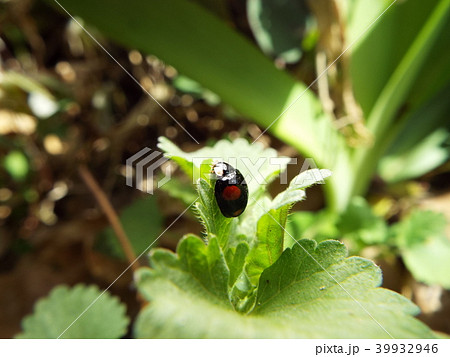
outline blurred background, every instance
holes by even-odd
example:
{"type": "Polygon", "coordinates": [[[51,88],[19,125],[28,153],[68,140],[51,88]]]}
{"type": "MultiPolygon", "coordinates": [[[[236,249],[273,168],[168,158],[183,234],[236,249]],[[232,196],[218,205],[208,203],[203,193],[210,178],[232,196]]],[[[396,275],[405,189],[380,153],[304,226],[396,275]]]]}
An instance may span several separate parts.
{"type": "MultiPolygon", "coordinates": [[[[288,170],[289,179],[297,175],[304,158],[312,157],[320,168],[330,168],[335,174],[329,188],[310,188],[307,200],[296,205],[288,223],[290,231],[303,238],[342,239],[353,253],[372,259],[383,268],[384,286],[406,295],[422,308],[420,319],[439,332],[450,333],[450,226],[450,167],[449,158],[450,99],[450,31],[447,1],[406,0],[394,2],[365,0],[281,1],[239,0],[146,2],[132,1],[59,1],[76,18],[72,18],[53,0],[0,0],[0,338],[10,338],[21,331],[21,319],[32,312],[35,302],[57,285],[96,284],[101,290],[111,284],[131,261],[110,225],[101,196],[119,217],[135,255],[139,255],[187,206],[195,192],[186,177],[172,165],[173,179],[151,196],[126,185],[126,159],[143,148],[157,149],[158,137],[165,136],[186,151],[193,151],[222,139],[244,138],[276,149],[280,155],[298,158],[300,166],[288,170]],[[167,110],[172,119],[149,94],[167,110]]],[[[179,239],[187,233],[201,234],[202,227],[190,211],[169,228],[156,244],[174,250],[179,239]]],[[[127,315],[133,320],[141,307],[132,280],[131,270],[109,288],[127,307],[127,315]]],[[[269,189],[275,194],[284,188],[275,182],[269,189]]]]}

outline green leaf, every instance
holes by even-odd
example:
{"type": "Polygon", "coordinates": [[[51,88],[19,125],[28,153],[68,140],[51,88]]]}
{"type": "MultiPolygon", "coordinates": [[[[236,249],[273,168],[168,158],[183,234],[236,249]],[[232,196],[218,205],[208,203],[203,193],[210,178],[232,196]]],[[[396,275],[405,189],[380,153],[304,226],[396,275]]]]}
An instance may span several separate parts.
{"type": "Polygon", "coordinates": [[[278,209],[273,209],[260,218],[257,225],[256,238],[254,245],[247,257],[246,271],[251,282],[256,285],[263,270],[272,265],[280,256],[283,250],[284,232],[284,228],[286,224],[287,215],[289,207],[285,206],[278,209]]]}
{"type": "Polygon", "coordinates": [[[223,140],[219,140],[213,147],[204,147],[196,151],[188,153],[184,152],[180,149],[168,139],[164,137],[160,137],[158,147],[168,156],[173,160],[196,182],[201,176],[200,171],[210,172],[210,166],[213,159],[227,162],[240,171],[247,181],[250,196],[261,193],[261,188],[275,179],[280,172],[284,171],[291,159],[287,157],[278,157],[277,151],[271,148],[264,149],[260,143],[251,144],[246,139],[237,139],[233,141],[223,140]],[[270,160],[277,158],[276,164],[270,160]]]}
{"type": "Polygon", "coordinates": [[[448,113],[450,110],[450,103],[447,99],[450,95],[450,86],[447,86],[444,90],[427,102],[421,107],[411,113],[407,113],[395,130],[399,131],[384,157],[380,161],[378,169],[383,178],[389,182],[397,182],[402,180],[411,179],[423,175],[445,162],[448,158],[450,154],[449,148],[446,144],[450,136],[450,124],[448,120],[448,113]]]}
{"type": "MultiPolygon", "coordinates": [[[[162,219],[155,196],[147,195],[136,200],[121,212],[120,216],[120,220],[133,248],[135,254],[139,256],[158,236],[162,227],[162,219]]],[[[96,249],[122,259],[126,258],[112,228],[108,226],[100,235],[96,243],[96,249]]]]}
{"type": "Polygon", "coordinates": [[[51,291],[48,297],[40,299],[35,305],[33,314],[24,318],[22,322],[23,333],[17,334],[16,338],[48,338],[71,338],[120,338],[126,333],[129,320],[126,314],[126,308],[117,297],[111,296],[109,292],[102,293],[95,285],[87,286],[79,284],[74,287],[58,286],[51,291]],[[80,316],[86,310],[85,314],[80,316]],[[73,321],[74,323],[68,328],[73,321]]]}
{"type": "MultiPolygon", "coordinates": [[[[286,221],[288,213],[293,204],[302,200],[306,197],[304,189],[318,183],[324,183],[324,179],[331,176],[331,171],[324,169],[312,169],[301,173],[292,179],[287,189],[275,197],[270,204],[265,205],[269,207],[258,221],[256,232],[256,240],[250,241],[251,249],[247,259],[247,263],[246,270],[252,283],[256,285],[262,271],[274,263],[279,257],[283,251],[286,221]]],[[[252,231],[246,230],[247,235],[251,237],[255,235],[252,231]]],[[[260,209],[265,207],[256,202],[260,209]]]]}
{"type": "Polygon", "coordinates": [[[337,228],[344,237],[356,242],[359,241],[366,245],[382,243],[386,241],[388,232],[387,230],[387,226],[383,218],[375,215],[367,201],[361,197],[354,197],[347,208],[347,210],[341,214],[337,224],[337,228]]]}
{"type": "Polygon", "coordinates": [[[188,182],[183,181],[175,177],[170,177],[172,178],[159,188],[168,193],[170,197],[175,198],[181,200],[188,207],[198,196],[198,195],[194,187],[188,182]]]}
{"type": "Polygon", "coordinates": [[[427,241],[427,237],[431,237],[439,235],[444,232],[447,223],[444,215],[433,211],[424,211],[416,210],[409,217],[403,220],[392,228],[396,235],[396,242],[399,247],[404,248],[410,247],[416,245],[421,245],[427,241]]]}
{"type": "Polygon", "coordinates": [[[450,241],[445,232],[447,222],[444,215],[433,211],[415,211],[410,216],[394,226],[392,230],[395,242],[398,247],[406,265],[415,278],[420,281],[429,284],[438,284],[448,289],[450,288],[450,277],[448,273],[450,270],[450,241]]]}
{"type": "Polygon", "coordinates": [[[194,235],[187,235],[180,243],[177,248],[177,251],[182,269],[191,273],[194,278],[211,294],[217,297],[218,300],[226,302],[228,299],[228,282],[230,273],[223,254],[219,246],[217,239],[211,238],[207,245],[198,237],[194,235]]]}
{"type": "Polygon", "coordinates": [[[418,313],[418,308],[402,296],[391,291],[377,288],[381,283],[381,272],[371,261],[358,257],[345,258],[347,253],[344,245],[336,241],[324,241],[318,245],[312,240],[302,240],[291,249],[287,249],[276,263],[265,271],[261,277],[254,314],[283,321],[293,329],[298,331],[307,330],[302,333],[311,338],[325,336],[329,338],[355,337],[362,338],[386,338],[390,337],[401,338],[416,336],[432,337],[431,331],[423,324],[408,315],[418,313]],[[344,330],[338,326],[345,326],[344,330]]]}
{"type": "Polygon", "coordinates": [[[228,246],[230,236],[232,236],[235,231],[237,223],[236,219],[224,217],[221,213],[219,208],[215,200],[214,189],[212,186],[211,182],[201,179],[200,179],[197,187],[199,195],[199,201],[195,203],[196,210],[205,228],[207,237],[215,236],[217,237],[222,248],[228,246]]]}
{"type": "MultiPolygon", "coordinates": [[[[436,6],[430,10],[422,25],[403,55],[376,100],[368,115],[367,122],[368,129],[373,133],[376,142],[373,147],[360,150],[355,152],[354,163],[354,171],[359,174],[358,179],[354,182],[352,195],[360,195],[364,193],[371,176],[380,158],[388,146],[395,138],[392,134],[392,127],[399,111],[410,93],[411,87],[427,65],[427,59],[431,56],[433,47],[437,42],[450,14],[450,0],[441,0],[436,2],[436,6]]],[[[403,21],[409,21],[409,17],[402,14],[403,21]]],[[[415,0],[404,3],[426,3],[415,0]]],[[[373,56],[369,60],[374,61],[373,56]]]]}
{"type": "MultiPolygon", "coordinates": [[[[254,237],[256,234],[256,227],[259,219],[272,210],[279,210],[281,209],[288,212],[294,203],[304,200],[306,196],[304,189],[318,183],[324,183],[323,180],[331,175],[331,171],[324,169],[320,170],[316,169],[311,169],[301,173],[292,179],[287,189],[279,194],[272,200],[266,195],[261,196],[259,199],[255,200],[250,198],[247,210],[244,213],[244,218],[240,223],[237,230],[239,234],[242,234],[249,237],[254,237]]],[[[272,216],[276,217],[280,214],[278,213],[272,216]]],[[[285,225],[285,220],[283,220],[283,228],[285,225]]]]}
{"type": "Polygon", "coordinates": [[[166,293],[163,291],[155,291],[145,282],[164,281],[164,284],[169,282],[174,285],[168,292],[173,291],[177,286],[190,292],[199,298],[205,299],[214,304],[231,309],[232,306],[229,300],[228,291],[229,271],[224,256],[216,238],[211,238],[207,246],[199,237],[191,234],[184,237],[180,242],[177,248],[177,255],[167,250],[161,249],[156,249],[151,252],[150,262],[153,269],[143,268],[138,271],[137,276],[137,282],[141,292],[147,299],[151,300],[154,294],[166,293]]]}
{"type": "MultiPolygon", "coordinates": [[[[365,28],[382,13],[393,1],[377,1],[355,0],[353,1],[340,1],[340,4],[347,8],[347,39],[350,44],[358,37],[364,35],[352,47],[352,80],[354,84],[355,94],[367,115],[370,111],[385,85],[410,46],[416,38],[432,12],[438,5],[438,0],[423,1],[419,0],[398,1],[381,17],[377,21],[371,29],[363,34],[365,28]],[[367,70],[367,63],[375,63],[378,71],[367,70]]],[[[421,70],[410,90],[408,105],[417,106],[429,99],[447,85],[450,78],[450,73],[446,69],[450,60],[450,52],[444,44],[450,42],[450,22],[446,21],[430,51],[433,55],[428,57],[426,64],[421,70]]]]}
{"type": "Polygon", "coordinates": [[[25,179],[29,171],[29,165],[27,157],[20,151],[14,150],[7,154],[3,160],[3,165],[6,171],[11,175],[13,179],[20,182],[25,179]]]}
{"type": "Polygon", "coordinates": [[[297,202],[303,200],[306,196],[304,190],[305,189],[315,184],[324,183],[324,179],[330,177],[332,174],[330,170],[326,169],[311,169],[301,173],[292,179],[288,188],[284,191],[277,195],[272,202],[271,209],[277,209],[286,205],[292,205],[297,202]]]}
{"type": "Polygon", "coordinates": [[[415,144],[415,146],[408,151],[400,152],[382,158],[379,164],[379,171],[384,180],[390,183],[394,183],[405,180],[417,178],[427,173],[446,162],[450,155],[450,151],[447,143],[450,137],[450,132],[446,129],[441,128],[436,130],[423,140],[415,144]]]}
{"type": "Polygon", "coordinates": [[[295,63],[301,58],[302,54],[301,44],[304,34],[309,13],[307,5],[304,1],[291,1],[279,0],[273,1],[251,0],[247,2],[247,15],[250,27],[259,46],[265,54],[272,56],[280,57],[287,63],[295,63]]]}
{"type": "MultiPolygon", "coordinates": [[[[301,173],[292,179],[287,189],[279,194],[270,202],[262,204],[255,201],[252,208],[259,208],[258,216],[252,213],[250,222],[254,223],[257,217],[257,226],[256,231],[245,225],[238,226],[238,232],[246,235],[250,238],[249,242],[251,249],[247,259],[246,271],[251,282],[256,285],[259,278],[263,270],[273,264],[279,257],[283,251],[284,235],[287,217],[289,211],[293,204],[302,200],[306,197],[304,189],[318,183],[324,183],[324,179],[331,176],[331,171],[327,170],[312,169],[301,173]],[[257,239],[251,239],[254,235],[257,239]]],[[[258,211],[251,209],[254,212],[258,211]]]]}
{"type": "Polygon", "coordinates": [[[256,235],[257,225],[260,218],[269,212],[272,200],[267,193],[256,199],[250,198],[246,209],[242,215],[242,219],[239,221],[236,234],[237,236],[241,235],[246,237],[248,243],[253,245],[256,235]]]}
{"type": "Polygon", "coordinates": [[[226,0],[194,0],[194,1],[220,18],[231,21],[230,7],[226,0]]]}
{"type": "Polygon", "coordinates": [[[227,252],[231,255],[227,258],[228,266],[230,267],[230,271],[229,286],[233,286],[236,282],[241,274],[244,270],[245,260],[249,250],[248,244],[245,242],[240,242],[235,249],[231,249],[227,252]]]}
{"type": "Polygon", "coordinates": [[[255,285],[252,284],[245,270],[246,258],[250,248],[246,242],[241,242],[234,248],[227,249],[227,261],[230,271],[229,283],[230,299],[236,311],[244,313],[248,312],[253,307],[255,300],[255,285]]]}
{"type": "Polygon", "coordinates": [[[291,237],[296,237],[312,239],[316,240],[318,242],[328,239],[336,239],[340,237],[340,233],[336,226],[338,217],[335,213],[325,210],[317,212],[302,211],[294,212],[288,217],[287,227],[286,228],[288,233],[285,237],[285,247],[291,247],[295,244],[295,240],[291,237]]]}
{"type": "Polygon", "coordinates": [[[188,93],[198,98],[204,99],[209,105],[214,106],[218,105],[220,102],[220,97],[216,94],[207,89],[203,88],[199,83],[187,77],[182,75],[178,75],[173,81],[172,83],[176,89],[183,92],[188,93]]]}
{"type": "MultiPolygon", "coordinates": [[[[134,330],[136,337],[143,338],[386,338],[391,337],[366,313],[365,308],[394,338],[429,338],[435,336],[426,326],[410,315],[418,313],[418,308],[401,295],[385,289],[378,288],[381,282],[381,272],[373,263],[365,259],[356,257],[345,258],[346,250],[341,243],[334,241],[323,242],[316,247],[313,241],[303,240],[292,249],[287,249],[275,263],[263,272],[260,280],[255,308],[244,314],[234,310],[223,290],[225,283],[222,279],[219,287],[209,284],[208,275],[224,271],[220,255],[214,253],[213,264],[206,264],[209,248],[200,247],[200,238],[188,238],[197,240],[192,252],[202,267],[197,269],[191,264],[182,264],[185,258],[183,251],[175,254],[159,249],[152,254],[152,269],[142,268],[137,273],[138,290],[151,302],[139,314],[134,330]],[[364,308],[354,301],[347,293],[351,294],[364,308]],[[326,269],[332,277],[322,270],[319,264],[326,269]]],[[[217,243],[212,250],[217,252],[217,243]]]]}
{"type": "MultiPolygon", "coordinates": [[[[380,17],[368,31],[364,32],[368,25],[380,15],[392,2],[381,0],[368,1],[364,0],[355,0],[351,2],[345,2],[349,7],[347,21],[347,36],[349,44],[362,36],[352,47],[352,58],[351,63],[352,77],[356,98],[361,105],[366,115],[368,115],[388,82],[407,53],[410,47],[418,37],[426,22],[440,1],[434,0],[427,1],[411,0],[403,2],[397,2],[385,13],[380,17]],[[367,69],[367,63],[375,63],[377,71],[367,69]]],[[[439,57],[448,53],[441,44],[446,42],[439,41],[436,50],[429,52],[437,55],[431,57],[439,57]]],[[[420,77],[426,77],[434,71],[432,66],[426,65],[422,71],[420,77]]],[[[428,55],[425,51],[415,59],[419,61],[428,55]]],[[[421,86],[421,92],[426,91],[428,86],[421,86]]],[[[432,63],[435,59],[431,58],[426,61],[432,63]]],[[[408,76],[415,77],[415,73],[411,72],[408,76]]],[[[437,35],[440,28],[435,27],[437,35]]],[[[431,40],[428,45],[433,45],[431,40]]],[[[395,95],[395,99],[399,96],[395,95]]]]}

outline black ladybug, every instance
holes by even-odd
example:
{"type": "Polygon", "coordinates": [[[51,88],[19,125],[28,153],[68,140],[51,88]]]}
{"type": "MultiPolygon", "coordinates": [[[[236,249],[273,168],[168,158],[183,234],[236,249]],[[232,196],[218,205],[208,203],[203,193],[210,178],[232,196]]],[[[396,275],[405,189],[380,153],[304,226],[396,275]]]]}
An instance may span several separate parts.
{"type": "Polygon", "coordinates": [[[215,184],[215,195],[216,201],[221,212],[226,217],[236,217],[243,213],[246,207],[248,200],[248,189],[246,181],[240,171],[236,169],[227,163],[223,162],[218,162],[212,166],[212,172],[215,176],[216,181],[215,184]]]}

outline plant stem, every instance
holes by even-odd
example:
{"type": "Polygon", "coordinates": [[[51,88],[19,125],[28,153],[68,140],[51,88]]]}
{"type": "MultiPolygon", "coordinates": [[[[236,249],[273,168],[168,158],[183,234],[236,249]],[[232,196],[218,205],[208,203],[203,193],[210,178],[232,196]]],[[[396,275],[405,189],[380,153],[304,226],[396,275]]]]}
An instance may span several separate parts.
{"type": "Polygon", "coordinates": [[[85,165],[79,165],[78,170],[79,174],[82,179],[94,196],[101,209],[107,218],[118,239],[127,260],[131,266],[132,270],[134,271],[140,267],[139,263],[136,259],[136,257],[129,239],[125,232],[118,216],[111,203],[89,170],[85,165]]]}

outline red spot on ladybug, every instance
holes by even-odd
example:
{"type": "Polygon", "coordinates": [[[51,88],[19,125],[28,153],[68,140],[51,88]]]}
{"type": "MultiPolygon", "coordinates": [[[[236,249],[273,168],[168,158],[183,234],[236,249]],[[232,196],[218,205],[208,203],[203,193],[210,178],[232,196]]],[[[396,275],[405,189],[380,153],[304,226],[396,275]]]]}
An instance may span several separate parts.
{"type": "Polygon", "coordinates": [[[225,187],[222,193],[222,197],[226,200],[228,201],[233,200],[237,200],[241,195],[241,191],[238,186],[233,185],[231,186],[229,186],[225,187]]]}
{"type": "Polygon", "coordinates": [[[245,210],[248,200],[248,189],[247,184],[242,174],[236,169],[227,163],[223,162],[214,164],[211,171],[214,175],[215,183],[214,191],[217,204],[222,214],[226,217],[230,218],[239,216],[245,210]]]}

